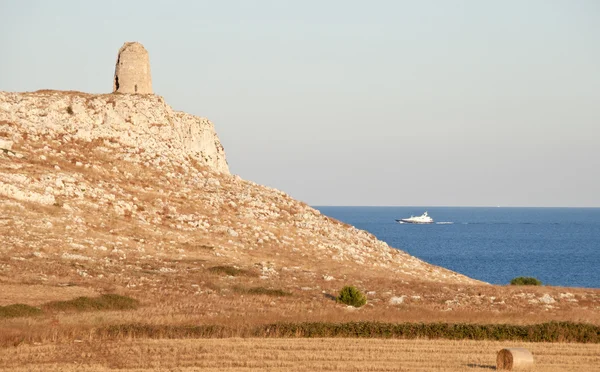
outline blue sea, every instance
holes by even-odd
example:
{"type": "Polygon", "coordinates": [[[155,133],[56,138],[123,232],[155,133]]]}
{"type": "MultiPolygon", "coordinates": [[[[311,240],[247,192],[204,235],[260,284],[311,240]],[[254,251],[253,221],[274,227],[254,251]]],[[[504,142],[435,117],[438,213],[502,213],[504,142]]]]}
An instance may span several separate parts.
{"type": "Polygon", "coordinates": [[[337,207],[321,206],[316,208],[326,215],[368,231],[389,244],[423,260],[492,284],[508,284],[512,278],[519,276],[534,276],[547,285],[577,287],[600,288],[600,208],[513,208],[491,207],[337,207]],[[396,223],[396,219],[421,215],[426,210],[434,220],[436,224],[421,225],[396,223]]]}

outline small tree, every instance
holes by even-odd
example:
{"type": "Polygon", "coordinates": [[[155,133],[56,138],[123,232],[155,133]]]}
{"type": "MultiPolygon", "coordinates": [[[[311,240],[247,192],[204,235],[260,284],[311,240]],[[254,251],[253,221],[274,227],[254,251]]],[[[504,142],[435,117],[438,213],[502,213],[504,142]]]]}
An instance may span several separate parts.
{"type": "Polygon", "coordinates": [[[513,278],[510,282],[511,285],[534,285],[538,286],[543,284],[541,281],[533,277],[515,277],[517,278],[513,278]]]}
{"type": "Polygon", "coordinates": [[[367,300],[363,293],[354,286],[345,286],[341,290],[337,299],[338,302],[346,304],[355,307],[360,307],[366,304],[367,300]]]}

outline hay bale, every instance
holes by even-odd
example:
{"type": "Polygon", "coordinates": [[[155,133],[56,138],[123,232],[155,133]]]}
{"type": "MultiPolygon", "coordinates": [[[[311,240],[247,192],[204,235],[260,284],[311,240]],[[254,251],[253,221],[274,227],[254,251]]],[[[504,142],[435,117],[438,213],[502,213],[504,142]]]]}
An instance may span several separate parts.
{"type": "Polygon", "coordinates": [[[524,348],[506,348],[499,351],[497,357],[497,370],[513,370],[528,369],[533,368],[534,362],[533,356],[530,351],[524,348]]]}

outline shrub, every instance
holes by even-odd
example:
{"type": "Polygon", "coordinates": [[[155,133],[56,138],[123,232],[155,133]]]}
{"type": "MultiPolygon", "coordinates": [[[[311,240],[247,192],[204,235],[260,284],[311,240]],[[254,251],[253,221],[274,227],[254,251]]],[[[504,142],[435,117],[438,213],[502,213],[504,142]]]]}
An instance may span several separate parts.
{"type": "Polygon", "coordinates": [[[292,293],[279,289],[270,289],[263,287],[256,287],[248,288],[238,287],[234,287],[234,290],[239,293],[253,295],[260,295],[275,296],[280,297],[291,296],[292,293]]]}
{"type": "Polygon", "coordinates": [[[0,306],[0,319],[9,318],[26,317],[40,315],[47,311],[91,311],[114,310],[126,310],[137,309],[140,304],[138,300],[128,297],[115,294],[105,294],[95,298],[83,297],[79,297],[72,300],[62,301],[54,301],[44,304],[40,307],[35,307],[23,304],[15,304],[4,306],[0,306]]]}
{"type": "Polygon", "coordinates": [[[260,326],[254,330],[254,337],[310,337],[314,338],[337,337],[378,338],[418,339],[426,338],[431,339],[514,341],[537,342],[565,342],[600,343],[600,326],[584,323],[554,322],[528,325],[449,323],[383,323],[366,321],[366,322],[332,323],[323,322],[311,323],[279,323],[260,326]]]}
{"type": "Polygon", "coordinates": [[[337,296],[337,301],[351,306],[358,307],[365,305],[367,301],[365,296],[356,287],[352,286],[345,286],[340,292],[338,298],[337,296]]]}
{"type": "Polygon", "coordinates": [[[81,297],[66,301],[54,301],[43,305],[44,309],[58,311],[88,311],[111,310],[127,310],[139,308],[139,302],[132,298],[115,294],[105,294],[97,298],[81,297]]]}
{"type": "Polygon", "coordinates": [[[395,323],[361,322],[337,323],[317,322],[315,323],[277,323],[238,328],[218,325],[191,325],[179,324],[167,325],[136,323],[115,324],[97,328],[92,332],[101,337],[160,338],[208,338],[241,337],[321,338],[334,337],[401,339],[431,339],[474,340],[540,342],[557,342],[600,343],[600,326],[586,323],[554,322],[528,325],[450,323],[395,323]]]}
{"type": "Polygon", "coordinates": [[[513,278],[510,282],[511,285],[538,285],[536,286],[543,285],[541,281],[533,277],[515,277],[517,278],[513,278]]]}
{"type": "Polygon", "coordinates": [[[72,106],[68,106],[66,110],[69,115],[73,115],[74,113],[72,106]]]}
{"type": "Polygon", "coordinates": [[[41,314],[42,310],[40,308],[27,305],[23,304],[11,304],[13,305],[0,306],[0,319],[5,318],[11,318],[22,317],[33,316],[41,314]]]}

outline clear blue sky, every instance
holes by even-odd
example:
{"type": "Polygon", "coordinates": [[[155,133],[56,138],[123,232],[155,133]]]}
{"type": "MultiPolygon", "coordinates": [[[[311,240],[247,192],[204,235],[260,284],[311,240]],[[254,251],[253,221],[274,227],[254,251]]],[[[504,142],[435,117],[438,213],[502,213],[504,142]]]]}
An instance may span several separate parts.
{"type": "Polygon", "coordinates": [[[427,205],[600,206],[600,1],[551,0],[465,1],[355,1],[351,0],[255,1],[14,1],[0,0],[0,91],[28,91],[46,88],[110,93],[116,53],[124,41],[140,41],[150,52],[154,90],[176,109],[211,118],[224,145],[232,173],[277,188],[313,205],[427,205]]]}

